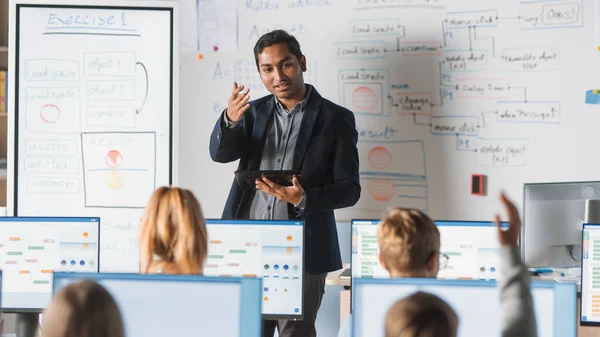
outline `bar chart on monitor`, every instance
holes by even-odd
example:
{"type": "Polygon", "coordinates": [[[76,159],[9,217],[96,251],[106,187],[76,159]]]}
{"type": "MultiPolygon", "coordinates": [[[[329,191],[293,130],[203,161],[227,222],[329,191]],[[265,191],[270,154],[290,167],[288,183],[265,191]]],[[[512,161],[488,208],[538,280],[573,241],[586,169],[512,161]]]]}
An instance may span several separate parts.
{"type": "Polygon", "coordinates": [[[262,247],[259,246],[260,242],[260,232],[258,229],[246,228],[240,229],[242,235],[233,235],[227,227],[214,227],[210,229],[209,246],[209,253],[205,267],[205,275],[214,276],[234,276],[257,277],[257,270],[262,269],[261,263],[262,247]]]}

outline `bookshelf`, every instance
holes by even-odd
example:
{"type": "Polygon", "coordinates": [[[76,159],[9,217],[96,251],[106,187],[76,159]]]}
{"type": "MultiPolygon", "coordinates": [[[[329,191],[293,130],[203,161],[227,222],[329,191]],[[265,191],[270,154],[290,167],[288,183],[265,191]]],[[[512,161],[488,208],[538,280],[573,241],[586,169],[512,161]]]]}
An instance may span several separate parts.
{"type": "MultiPolygon", "coordinates": [[[[9,25],[8,21],[9,13],[9,0],[0,0],[0,68],[8,68],[8,55],[9,25]]],[[[8,114],[5,112],[0,112],[0,158],[7,158],[7,134],[8,114]]],[[[5,334],[16,332],[16,318],[14,314],[3,314],[0,320],[0,327],[2,326],[5,334]]],[[[7,193],[7,170],[4,168],[0,168],[0,207],[6,207],[7,193]]]]}
{"type": "MultiPolygon", "coordinates": [[[[8,22],[9,14],[9,1],[5,0],[0,0],[0,69],[8,69],[8,51],[9,29],[8,22]]],[[[8,113],[0,111],[0,158],[7,158],[7,135],[8,113]]],[[[0,168],[0,207],[6,207],[7,191],[6,185],[7,173],[6,168],[0,168]]]]}

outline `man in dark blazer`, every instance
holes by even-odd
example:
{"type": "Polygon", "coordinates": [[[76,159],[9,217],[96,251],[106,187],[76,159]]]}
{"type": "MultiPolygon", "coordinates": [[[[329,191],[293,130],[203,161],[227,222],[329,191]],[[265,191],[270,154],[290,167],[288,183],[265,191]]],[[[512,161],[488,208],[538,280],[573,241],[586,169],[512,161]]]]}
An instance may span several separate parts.
{"type": "Polygon", "coordinates": [[[258,71],[264,86],[273,94],[249,102],[249,91],[234,83],[234,89],[230,97],[227,110],[218,118],[210,139],[210,154],[213,161],[226,163],[240,159],[238,170],[300,170],[303,177],[292,179],[293,186],[285,187],[266,179],[256,181],[256,191],[243,191],[234,180],[222,215],[223,219],[302,219],[305,223],[304,321],[287,320],[265,321],[263,325],[263,336],[272,337],[276,326],[281,337],[303,337],[316,336],[315,322],[324,292],[326,273],[342,268],[334,213],[335,209],[353,206],[360,198],[359,165],[355,119],[352,112],[321,97],[314,87],[304,83],[303,74],[306,69],[306,57],[302,55],[298,41],[281,29],[262,35],[256,44],[254,51],[258,71]]]}

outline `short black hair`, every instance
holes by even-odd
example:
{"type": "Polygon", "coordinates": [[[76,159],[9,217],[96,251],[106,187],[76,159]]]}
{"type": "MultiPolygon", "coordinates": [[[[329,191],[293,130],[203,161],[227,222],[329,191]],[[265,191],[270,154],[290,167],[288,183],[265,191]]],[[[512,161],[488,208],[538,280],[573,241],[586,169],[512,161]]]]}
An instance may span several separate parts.
{"type": "Polygon", "coordinates": [[[297,57],[298,61],[300,61],[303,55],[301,51],[300,45],[296,38],[292,35],[288,34],[285,30],[274,30],[261,36],[256,43],[254,49],[255,60],[257,69],[259,65],[258,56],[265,48],[273,45],[282,43],[286,44],[289,51],[297,57]]]}

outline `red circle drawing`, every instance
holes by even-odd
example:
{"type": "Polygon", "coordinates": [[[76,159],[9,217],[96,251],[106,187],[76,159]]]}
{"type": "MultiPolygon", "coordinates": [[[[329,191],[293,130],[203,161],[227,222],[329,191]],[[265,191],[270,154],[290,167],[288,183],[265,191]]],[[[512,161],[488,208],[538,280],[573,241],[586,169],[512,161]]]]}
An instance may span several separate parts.
{"type": "Polygon", "coordinates": [[[372,89],[367,87],[362,86],[356,88],[352,94],[352,101],[354,106],[360,110],[365,111],[369,111],[373,109],[377,106],[378,98],[376,93],[372,89]]]}
{"type": "Polygon", "coordinates": [[[121,165],[123,160],[123,158],[119,151],[115,150],[111,150],[106,154],[105,159],[105,164],[111,168],[115,168],[121,165]]]}
{"type": "Polygon", "coordinates": [[[389,167],[392,163],[392,156],[390,152],[387,148],[381,146],[377,146],[370,150],[368,157],[369,162],[372,167],[378,169],[384,169],[389,167]]]}
{"type": "Polygon", "coordinates": [[[395,191],[393,184],[388,180],[373,180],[369,182],[369,191],[371,195],[375,200],[379,201],[386,202],[390,200],[394,197],[395,191]]]}
{"type": "Polygon", "coordinates": [[[40,117],[44,122],[49,123],[56,123],[60,118],[61,111],[59,107],[53,104],[46,104],[41,107],[40,113],[40,117]]]}

